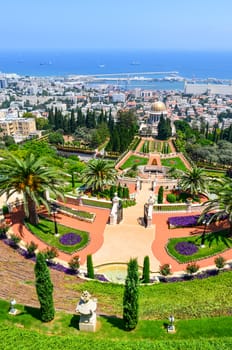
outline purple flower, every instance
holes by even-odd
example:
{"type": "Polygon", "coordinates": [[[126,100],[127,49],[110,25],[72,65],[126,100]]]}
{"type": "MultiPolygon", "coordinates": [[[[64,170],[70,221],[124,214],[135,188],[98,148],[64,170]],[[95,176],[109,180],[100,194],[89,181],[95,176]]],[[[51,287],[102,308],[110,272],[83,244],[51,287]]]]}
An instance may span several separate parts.
{"type": "Polygon", "coordinates": [[[199,215],[194,215],[190,216],[184,216],[172,217],[168,218],[168,222],[170,226],[171,225],[177,227],[187,227],[196,226],[198,223],[199,215]]]}
{"type": "Polygon", "coordinates": [[[198,248],[194,243],[190,242],[182,241],[184,242],[179,242],[175,245],[175,249],[179,254],[186,255],[190,256],[191,255],[195,254],[198,250],[198,248]]]}
{"type": "Polygon", "coordinates": [[[71,232],[68,233],[63,235],[62,235],[59,240],[61,244],[70,246],[75,245],[81,242],[82,238],[81,236],[75,233],[71,232]]]}

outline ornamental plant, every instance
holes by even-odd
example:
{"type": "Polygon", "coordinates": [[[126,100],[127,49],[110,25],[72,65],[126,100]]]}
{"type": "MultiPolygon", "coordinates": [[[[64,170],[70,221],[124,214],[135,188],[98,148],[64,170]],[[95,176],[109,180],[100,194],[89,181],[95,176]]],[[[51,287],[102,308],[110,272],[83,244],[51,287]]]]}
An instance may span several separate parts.
{"type": "Polygon", "coordinates": [[[123,322],[125,330],[129,331],[134,329],[136,326],[138,322],[138,307],[139,289],[138,291],[139,281],[138,266],[137,259],[130,259],[128,266],[127,275],[125,283],[124,293],[123,300],[123,322]]]}
{"type": "Polygon", "coordinates": [[[163,193],[164,189],[163,191],[163,186],[160,186],[158,192],[158,199],[157,197],[158,204],[162,204],[163,202],[163,193]]]}
{"type": "Polygon", "coordinates": [[[195,273],[199,270],[200,266],[195,263],[189,263],[186,268],[187,273],[191,274],[195,273]]]}
{"type": "Polygon", "coordinates": [[[214,261],[217,268],[220,269],[224,267],[226,262],[225,258],[223,256],[219,256],[217,257],[216,257],[214,261]]]}
{"type": "Polygon", "coordinates": [[[29,257],[31,257],[35,256],[35,250],[36,250],[38,246],[35,242],[31,241],[26,247],[27,247],[27,252],[29,257]]]}
{"type": "Polygon", "coordinates": [[[93,279],[94,279],[94,269],[92,259],[92,255],[87,255],[87,277],[93,279]]]}
{"type": "Polygon", "coordinates": [[[49,260],[55,258],[56,256],[57,258],[59,254],[57,248],[53,247],[49,248],[48,246],[47,248],[43,253],[45,257],[45,259],[49,260]]]}
{"type": "Polygon", "coordinates": [[[172,193],[168,193],[170,194],[167,194],[166,198],[169,203],[175,203],[176,201],[176,195],[172,193]]]}
{"type": "Polygon", "coordinates": [[[10,240],[10,244],[13,248],[17,248],[18,245],[21,240],[21,239],[18,235],[12,234],[11,233],[10,240]]]}
{"type": "Polygon", "coordinates": [[[175,249],[179,254],[183,255],[190,256],[194,254],[198,251],[198,247],[192,242],[184,241],[183,242],[179,242],[175,245],[175,249]]]}
{"type": "Polygon", "coordinates": [[[142,283],[149,283],[150,281],[150,263],[149,256],[145,256],[144,258],[143,269],[142,279],[142,283]]]}
{"type": "Polygon", "coordinates": [[[41,320],[44,322],[48,322],[54,319],[55,312],[54,308],[53,299],[53,285],[50,278],[50,273],[46,263],[44,254],[40,253],[38,253],[34,270],[35,274],[35,282],[37,295],[40,303],[40,312],[41,320]]]}
{"type": "Polygon", "coordinates": [[[80,266],[80,260],[79,256],[76,256],[72,257],[68,264],[69,264],[69,267],[75,272],[77,272],[80,266]]]}
{"type": "Polygon", "coordinates": [[[160,266],[160,274],[164,276],[166,276],[170,274],[171,274],[171,266],[168,264],[164,264],[160,266]]]}

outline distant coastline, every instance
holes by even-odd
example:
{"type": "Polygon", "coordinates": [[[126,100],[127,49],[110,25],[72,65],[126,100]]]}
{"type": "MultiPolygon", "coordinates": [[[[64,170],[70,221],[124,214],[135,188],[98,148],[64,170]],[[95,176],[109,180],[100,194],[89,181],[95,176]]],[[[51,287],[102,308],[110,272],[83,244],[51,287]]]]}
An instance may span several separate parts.
{"type": "MultiPolygon", "coordinates": [[[[125,73],[132,74],[144,72],[177,71],[180,76],[186,78],[193,80],[198,78],[207,79],[207,78],[232,80],[232,52],[220,51],[222,52],[206,51],[167,51],[145,50],[62,50],[6,50],[0,49],[0,72],[5,73],[14,73],[25,76],[40,76],[44,77],[76,75],[96,75],[125,73]],[[140,64],[131,64],[132,62],[140,64]]],[[[183,89],[183,82],[177,81],[167,81],[157,82],[145,82],[137,81],[135,85],[148,90],[149,86],[153,85],[155,89],[183,89]]],[[[125,82],[124,86],[129,84],[125,82]]]]}

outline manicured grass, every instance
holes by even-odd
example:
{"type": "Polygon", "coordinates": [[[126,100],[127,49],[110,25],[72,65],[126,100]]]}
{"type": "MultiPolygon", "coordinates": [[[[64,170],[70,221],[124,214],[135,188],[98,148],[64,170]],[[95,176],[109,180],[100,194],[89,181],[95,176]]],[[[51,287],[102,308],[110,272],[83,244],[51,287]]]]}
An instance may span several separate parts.
{"type": "Polygon", "coordinates": [[[112,208],[112,203],[105,202],[94,200],[89,199],[85,198],[83,198],[82,201],[84,205],[88,205],[90,206],[103,208],[110,209],[112,208]]]}
{"type": "Polygon", "coordinates": [[[96,214],[92,213],[86,211],[74,209],[71,208],[63,205],[59,205],[59,209],[63,210],[64,211],[75,215],[81,218],[93,219],[95,215],[96,214]]]}
{"type": "Polygon", "coordinates": [[[129,157],[126,161],[120,168],[123,170],[127,168],[129,168],[136,164],[136,165],[140,166],[138,165],[145,165],[147,164],[149,159],[147,158],[136,156],[133,155],[129,157]]]}
{"type": "Polygon", "coordinates": [[[0,342],[6,350],[15,348],[15,344],[17,344],[17,349],[33,349],[35,344],[37,348],[42,350],[59,349],[70,349],[75,346],[84,350],[88,350],[112,349],[117,350],[128,349],[126,350],[149,349],[201,349],[205,350],[218,349],[228,349],[223,344],[229,345],[228,350],[232,344],[232,338],[230,337],[232,324],[232,317],[219,317],[196,319],[180,320],[176,318],[175,324],[176,330],[176,334],[168,334],[166,328],[168,321],[167,317],[161,320],[140,320],[135,330],[131,332],[124,332],[123,327],[122,318],[102,316],[98,318],[98,327],[96,333],[90,333],[80,332],[78,329],[79,316],[62,312],[57,312],[53,321],[48,323],[41,323],[40,318],[39,309],[21,305],[15,305],[19,312],[17,316],[8,315],[9,303],[0,300],[0,305],[1,309],[0,314],[1,325],[0,342]]]}
{"type": "Polygon", "coordinates": [[[216,170],[212,170],[204,169],[204,173],[209,177],[218,178],[225,177],[225,171],[216,170]]]}
{"type": "Polygon", "coordinates": [[[183,263],[193,261],[215,255],[220,253],[232,246],[232,240],[229,238],[227,229],[223,231],[208,233],[206,236],[205,245],[204,249],[200,247],[201,241],[201,236],[186,237],[176,238],[171,238],[168,242],[167,247],[167,251],[179,262],[183,263]],[[190,242],[195,243],[199,248],[197,252],[190,256],[182,255],[176,251],[175,246],[178,242],[185,242],[190,242]]]}
{"type": "Polygon", "coordinates": [[[161,164],[164,166],[171,167],[175,167],[177,169],[184,171],[188,170],[187,169],[183,162],[182,161],[179,157],[172,157],[174,158],[161,159],[161,164]]]}
{"type": "MultiPolygon", "coordinates": [[[[170,314],[175,315],[176,319],[184,319],[223,316],[231,315],[232,275],[232,271],[220,273],[216,276],[201,280],[197,279],[189,281],[170,283],[164,283],[154,284],[150,286],[139,286],[139,308],[140,320],[160,320],[167,319],[170,314]]],[[[103,284],[99,282],[90,281],[83,283],[69,286],[78,293],[87,289],[98,299],[99,310],[101,314],[116,315],[120,316],[122,312],[123,286],[111,283],[103,284]]],[[[68,287],[68,280],[65,285],[68,287]]]]}
{"type": "Polygon", "coordinates": [[[55,247],[58,249],[71,254],[78,250],[82,249],[87,245],[89,240],[89,236],[88,232],[82,231],[65,226],[58,224],[57,223],[58,229],[58,231],[60,235],[61,236],[57,237],[54,235],[54,222],[52,221],[47,220],[43,218],[40,218],[40,222],[37,226],[33,225],[28,222],[26,224],[29,229],[32,233],[51,246],[55,247]],[[64,245],[59,242],[60,237],[65,234],[70,232],[72,232],[82,237],[82,239],[80,243],[70,246],[64,245]]]}
{"type": "Polygon", "coordinates": [[[153,210],[158,211],[181,211],[186,210],[186,204],[174,205],[162,205],[156,204],[155,206],[154,204],[153,210]]]}
{"type": "Polygon", "coordinates": [[[78,335],[78,340],[88,340],[92,343],[95,339],[99,340],[118,341],[140,341],[169,340],[172,335],[172,341],[179,340],[191,340],[200,338],[211,339],[225,337],[229,337],[232,324],[232,317],[218,317],[195,319],[175,319],[176,334],[171,335],[167,333],[166,327],[169,322],[167,317],[161,320],[140,320],[136,329],[132,332],[125,332],[123,329],[123,323],[121,317],[98,316],[98,322],[99,326],[96,333],[85,333],[79,332],[78,328],[79,316],[62,312],[57,312],[53,321],[48,323],[42,323],[40,320],[40,313],[38,308],[20,305],[16,305],[17,310],[19,310],[18,315],[14,317],[8,314],[9,306],[8,302],[0,300],[1,312],[0,317],[2,329],[9,326],[8,331],[12,330],[12,335],[17,327],[26,331],[39,332],[40,334],[52,336],[60,336],[60,341],[64,336],[75,337],[78,335]]]}

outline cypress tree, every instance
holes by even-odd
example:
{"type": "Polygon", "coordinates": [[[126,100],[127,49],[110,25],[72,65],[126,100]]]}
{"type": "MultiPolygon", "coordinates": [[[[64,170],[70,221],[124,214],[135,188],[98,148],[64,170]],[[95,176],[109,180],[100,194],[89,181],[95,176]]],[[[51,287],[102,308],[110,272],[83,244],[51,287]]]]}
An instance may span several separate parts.
{"type": "Polygon", "coordinates": [[[87,255],[87,277],[93,279],[94,279],[94,271],[92,259],[92,255],[87,255]]]}
{"type": "Polygon", "coordinates": [[[129,263],[128,264],[127,277],[125,283],[124,293],[123,300],[123,321],[125,330],[129,331],[134,329],[136,326],[138,322],[138,302],[139,294],[138,287],[139,281],[138,266],[137,259],[130,259],[129,263]]]}
{"type": "Polygon", "coordinates": [[[143,269],[142,282],[145,283],[149,283],[150,281],[150,263],[149,256],[145,256],[144,258],[143,269]]]}
{"type": "Polygon", "coordinates": [[[38,253],[34,270],[35,271],[36,287],[37,294],[40,304],[40,310],[41,320],[44,322],[48,322],[54,319],[55,312],[54,308],[53,299],[53,285],[51,281],[50,276],[49,270],[47,266],[44,254],[40,253],[38,253]]]}
{"type": "Polygon", "coordinates": [[[162,204],[163,202],[163,186],[160,186],[158,192],[158,199],[157,199],[159,204],[162,204]]]}

